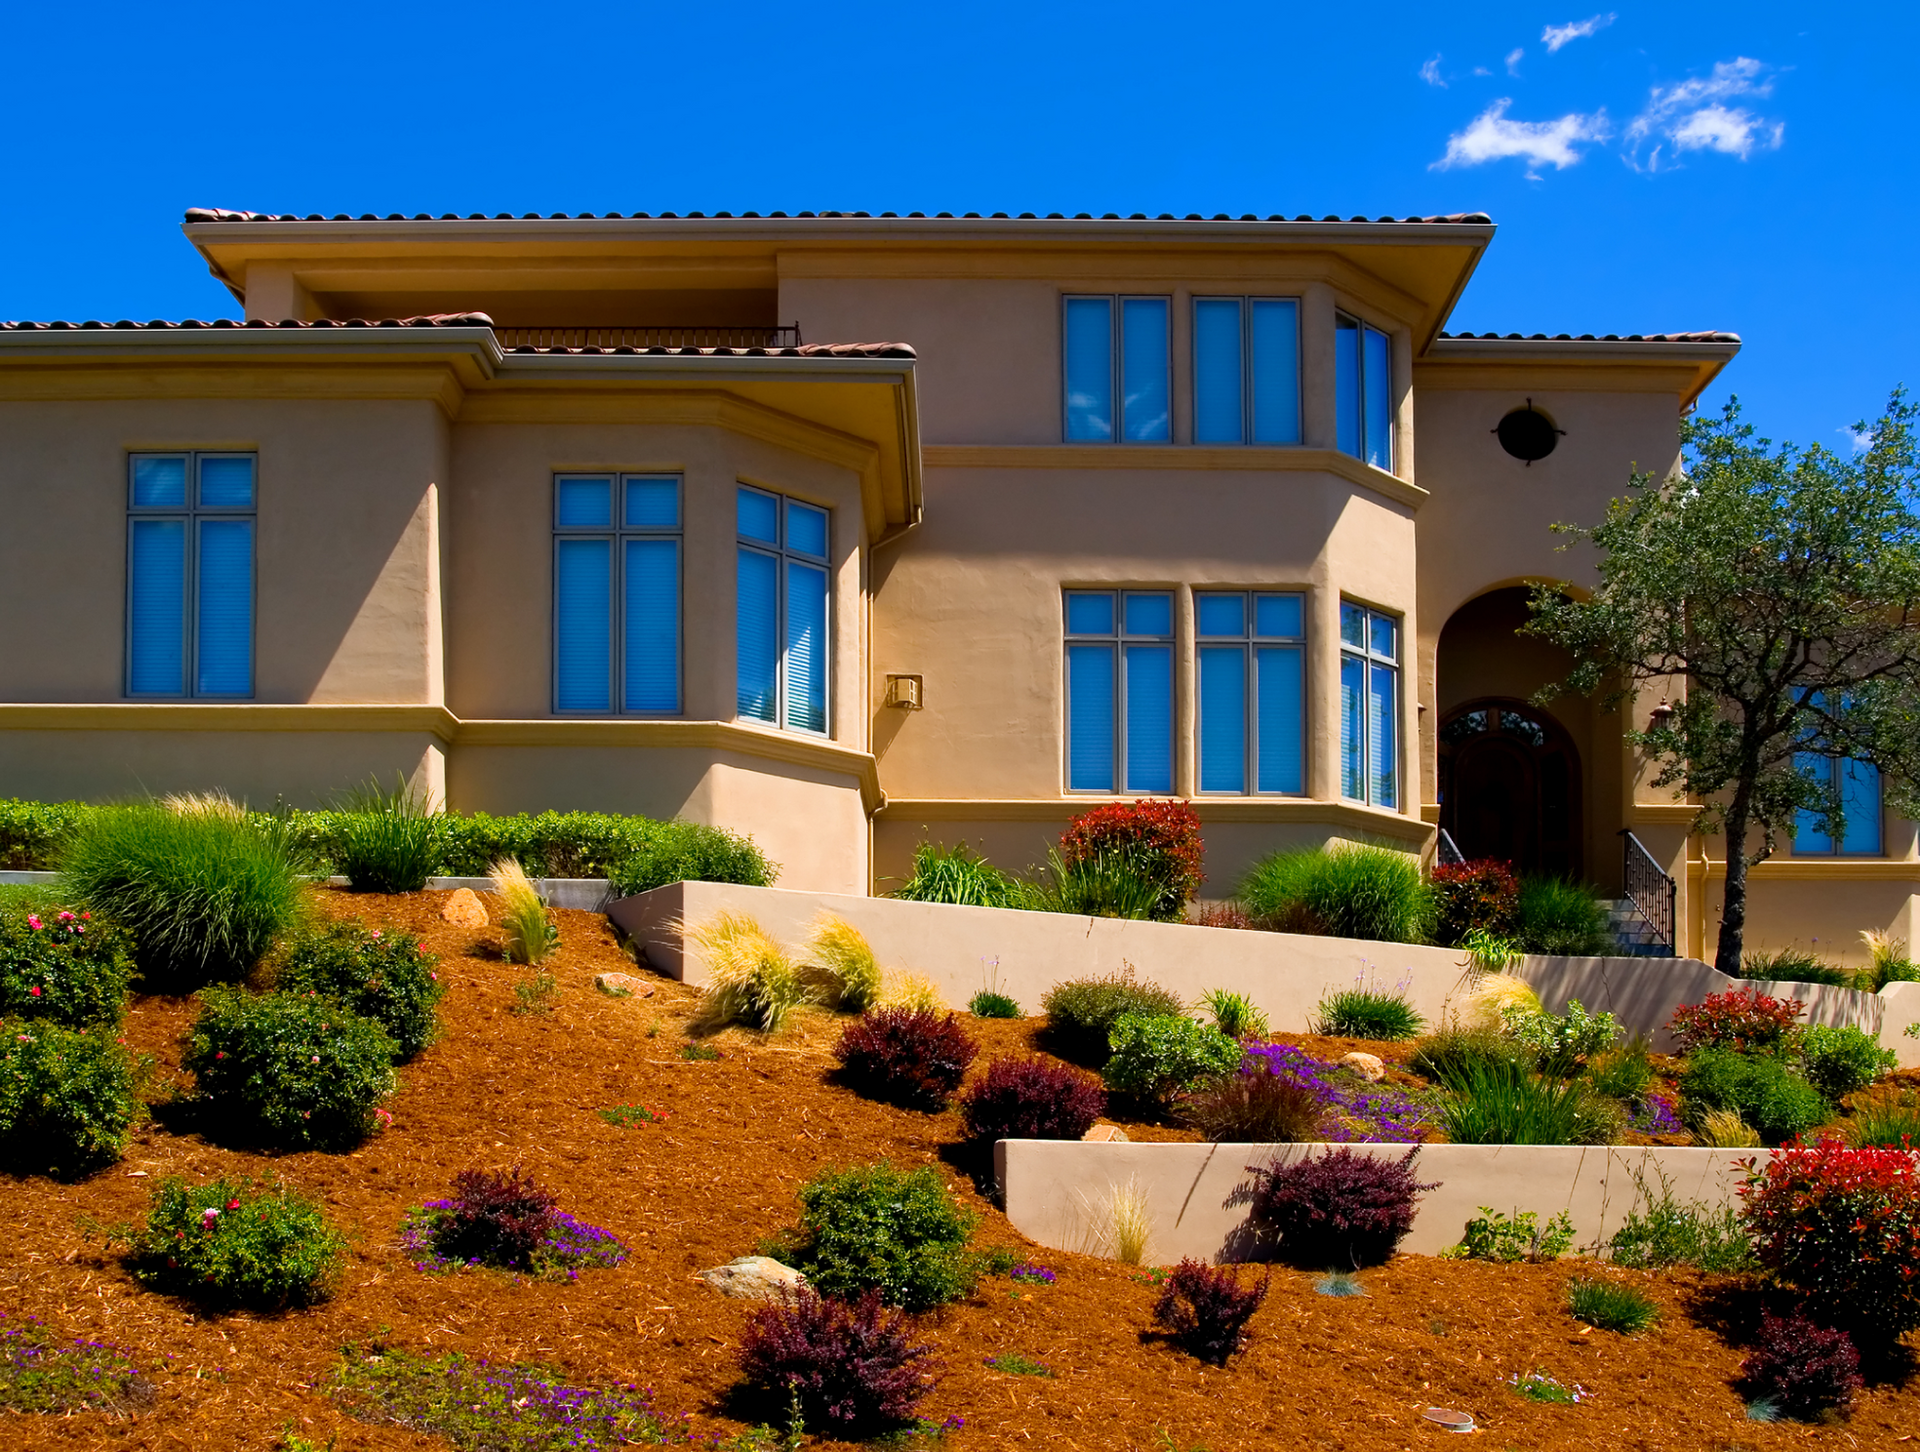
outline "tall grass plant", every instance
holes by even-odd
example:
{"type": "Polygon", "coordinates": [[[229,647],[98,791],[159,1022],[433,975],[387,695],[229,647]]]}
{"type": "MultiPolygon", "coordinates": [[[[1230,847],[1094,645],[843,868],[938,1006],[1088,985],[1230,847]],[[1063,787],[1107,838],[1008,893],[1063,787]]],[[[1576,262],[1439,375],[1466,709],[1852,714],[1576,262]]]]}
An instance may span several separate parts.
{"type": "Polygon", "coordinates": [[[1434,913],[1433,897],[1413,858],[1391,848],[1365,843],[1342,843],[1331,847],[1300,849],[1274,854],[1256,864],[1239,886],[1237,896],[1251,915],[1282,931],[1417,944],[1428,940],[1434,913]]]}
{"type": "Polygon", "coordinates": [[[373,779],[343,795],[333,853],[335,870],[347,877],[349,889],[357,892],[406,893],[421,890],[436,870],[442,857],[443,817],[426,791],[411,786],[399,775],[390,791],[373,779]]]}

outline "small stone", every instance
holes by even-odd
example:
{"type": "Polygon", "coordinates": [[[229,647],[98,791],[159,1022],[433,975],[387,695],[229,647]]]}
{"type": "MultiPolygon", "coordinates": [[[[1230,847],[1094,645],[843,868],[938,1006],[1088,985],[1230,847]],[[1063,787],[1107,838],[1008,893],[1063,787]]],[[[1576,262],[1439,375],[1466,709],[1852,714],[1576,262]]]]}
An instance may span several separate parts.
{"type": "Polygon", "coordinates": [[[1095,1124],[1083,1134],[1082,1139],[1086,1142],[1128,1142],[1128,1137],[1118,1126],[1107,1124],[1095,1124]]]}
{"type": "Polygon", "coordinates": [[[467,888],[458,888],[451,893],[442,908],[441,915],[444,921],[454,926],[469,929],[481,929],[488,926],[489,918],[486,908],[474,890],[467,888]]]}
{"type": "Polygon", "coordinates": [[[644,998],[652,996],[655,990],[653,985],[631,974],[620,972],[603,972],[595,977],[595,987],[601,992],[611,997],[621,998],[635,996],[644,998]]]}
{"type": "Polygon", "coordinates": [[[1378,1082],[1385,1078],[1386,1070],[1383,1060],[1377,1055],[1357,1051],[1347,1053],[1338,1062],[1339,1067],[1352,1069],[1369,1082],[1378,1082]]]}
{"type": "Polygon", "coordinates": [[[700,1271],[697,1277],[723,1295],[733,1298],[773,1301],[808,1287],[806,1278],[799,1272],[766,1256],[749,1256],[739,1258],[725,1265],[700,1271]]]}

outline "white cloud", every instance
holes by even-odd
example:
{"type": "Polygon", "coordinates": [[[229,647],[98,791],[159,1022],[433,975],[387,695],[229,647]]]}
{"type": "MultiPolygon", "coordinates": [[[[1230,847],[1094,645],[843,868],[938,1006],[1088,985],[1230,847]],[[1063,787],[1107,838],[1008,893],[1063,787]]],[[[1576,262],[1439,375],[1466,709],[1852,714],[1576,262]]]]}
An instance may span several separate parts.
{"type": "Polygon", "coordinates": [[[1695,77],[1668,87],[1652,87],[1646,108],[1630,122],[1625,132],[1629,163],[1643,170],[1659,170],[1661,145],[1654,145],[1643,166],[1638,157],[1639,146],[1656,134],[1670,140],[1674,151],[1711,150],[1746,159],[1757,149],[1777,149],[1784,140],[1784,124],[1757,116],[1744,108],[1723,104],[1737,98],[1771,96],[1773,80],[1761,62],[1747,56],[1715,64],[1709,77],[1695,77]]]}
{"type": "Polygon", "coordinates": [[[1677,151],[1709,149],[1747,159],[1756,146],[1766,149],[1777,149],[1783,141],[1784,124],[1767,122],[1743,109],[1731,109],[1714,103],[1684,117],[1669,133],[1677,151]]]}
{"type": "Polygon", "coordinates": [[[1601,15],[1595,15],[1583,21],[1577,21],[1557,26],[1549,25],[1544,28],[1541,39],[1546,45],[1550,53],[1556,53],[1560,48],[1574,40],[1588,38],[1612,23],[1618,16],[1612,12],[1601,15]]]}
{"type": "Polygon", "coordinates": [[[1863,453],[1871,448],[1873,440],[1871,430],[1860,430],[1844,426],[1835,431],[1849,438],[1854,453],[1863,453]]]}
{"type": "Polygon", "coordinates": [[[1509,76],[1518,76],[1518,65],[1525,53],[1523,48],[1517,47],[1505,57],[1505,65],[1509,76]]]}
{"type": "Polygon", "coordinates": [[[1446,88],[1446,82],[1440,72],[1441,54],[1437,54],[1422,65],[1419,72],[1421,79],[1431,86],[1446,88]]]}
{"type": "Polygon", "coordinates": [[[1528,163],[1528,177],[1537,177],[1538,169],[1549,164],[1560,170],[1577,163],[1584,154],[1575,149],[1575,143],[1606,140],[1608,131],[1604,110],[1587,115],[1573,112],[1548,122],[1525,122],[1506,119],[1511,99],[1502,97],[1461,131],[1449,137],[1446,154],[1429,169],[1446,169],[1520,157],[1528,163]]]}

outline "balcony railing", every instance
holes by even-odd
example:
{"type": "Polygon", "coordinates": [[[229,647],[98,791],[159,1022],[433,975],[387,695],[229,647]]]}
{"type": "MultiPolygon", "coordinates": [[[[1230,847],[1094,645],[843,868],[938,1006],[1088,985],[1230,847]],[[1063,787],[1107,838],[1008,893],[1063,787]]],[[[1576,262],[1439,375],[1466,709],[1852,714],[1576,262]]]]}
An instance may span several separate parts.
{"type": "Polygon", "coordinates": [[[546,348],[746,348],[797,347],[801,342],[799,324],[787,325],[560,326],[497,326],[493,329],[502,350],[523,347],[546,348]]]}
{"type": "Polygon", "coordinates": [[[1435,849],[1435,865],[1448,866],[1465,864],[1466,859],[1446,828],[1440,828],[1437,833],[1435,849]]]}

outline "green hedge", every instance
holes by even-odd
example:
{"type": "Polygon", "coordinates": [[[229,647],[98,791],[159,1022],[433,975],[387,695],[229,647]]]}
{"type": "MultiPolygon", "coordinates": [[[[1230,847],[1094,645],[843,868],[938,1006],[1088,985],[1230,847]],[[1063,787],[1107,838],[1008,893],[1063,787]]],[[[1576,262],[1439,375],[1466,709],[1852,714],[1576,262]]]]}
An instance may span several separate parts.
{"type": "MultiPolygon", "coordinates": [[[[719,881],[759,886],[771,885],[780,870],[748,837],[717,828],[682,821],[586,812],[548,812],[537,815],[448,814],[440,819],[440,859],[435,876],[483,876],[500,857],[515,857],[531,877],[607,877],[624,895],[683,880],[719,881]]],[[[60,852],[82,819],[97,809],[81,802],[45,803],[0,799],[0,870],[51,870],[57,867],[60,852]]],[[[331,872],[348,814],[335,810],[289,812],[288,830],[316,873],[331,872]]]]}

